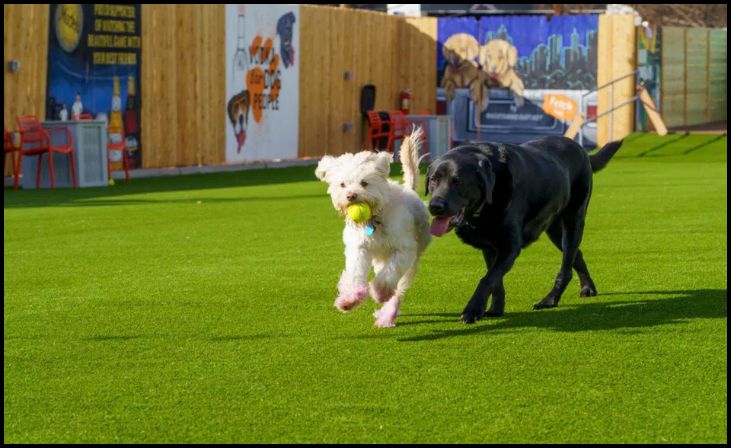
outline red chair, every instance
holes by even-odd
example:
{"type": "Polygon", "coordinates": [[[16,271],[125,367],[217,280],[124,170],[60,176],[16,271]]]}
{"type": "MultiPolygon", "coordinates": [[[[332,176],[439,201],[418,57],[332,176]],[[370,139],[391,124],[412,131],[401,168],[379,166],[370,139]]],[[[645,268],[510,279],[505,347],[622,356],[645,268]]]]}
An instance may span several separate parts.
{"type": "Polygon", "coordinates": [[[80,114],[79,119],[80,120],[93,120],[93,116],[91,114],[85,113],[84,114],[80,114]]]}
{"type": "MultiPolygon", "coordinates": [[[[369,123],[369,138],[372,148],[376,149],[375,139],[386,139],[387,142],[391,126],[389,121],[382,118],[380,113],[376,111],[369,111],[367,112],[369,123]]],[[[385,150],[389,148],[381,148],[385,150]]]]}
{"type": "Polygon", "coordinates": [[[16,119],[21,137],[20,152],[22,157],[31,156],[38,156],[36,183],[36,188],[40,188],[42,158],[43,154],[48,154],[51,189],[55,189],[55,176],[53,164],[53,152],[57,153],[68,154],[70,158],[71,172],[74,189],[78,187],[76,173],[72,138],[71,133],[68,128],[57,128],[43,129],[39,121],[36,116],[18,116],[16,119]],[[65,133],[66,137],[66,144],[58,146],[51,144],[50,133],[65,133]],[[32,145],[29,148],[25,145],[32,145]]]}
{"type": "Polygon", "coordinates": [[[20,152],[19,148],[13,143],[13,137],[11,133],[5,127],[4,132],[4,159],[3,170],[5,170],[5,165],[8,155],[11,155],[12,161],[13,183],[14,189],[17,190],[19,185],[19,167],[16,160],[16,152],[20,152]]]}
{"type": "Polygon", "coordinates": [[[128,158],[127,154],[126,145],[126,135],[123,128],[122,130],[121,139],[120,143],[112,143],[108,136],[107,145],[107,156],[108,180],[111,180],[112,176],[111,171],[111,165],[110,152],[115,151],[121,151],[122,155],[123,165],[125,173],[125,184],[129,184],[128,158]]]}

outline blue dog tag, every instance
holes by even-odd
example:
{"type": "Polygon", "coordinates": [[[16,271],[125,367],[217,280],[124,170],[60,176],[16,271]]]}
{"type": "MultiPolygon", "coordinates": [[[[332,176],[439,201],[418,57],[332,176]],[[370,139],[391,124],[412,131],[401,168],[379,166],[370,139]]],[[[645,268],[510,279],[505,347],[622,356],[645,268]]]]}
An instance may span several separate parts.
{"type": "Polygon", "coordinates": [[[366,236],[372,236],[375,231],[375,229],[373,225],[371,224],[367,224],[364,229],[366,236]]]}

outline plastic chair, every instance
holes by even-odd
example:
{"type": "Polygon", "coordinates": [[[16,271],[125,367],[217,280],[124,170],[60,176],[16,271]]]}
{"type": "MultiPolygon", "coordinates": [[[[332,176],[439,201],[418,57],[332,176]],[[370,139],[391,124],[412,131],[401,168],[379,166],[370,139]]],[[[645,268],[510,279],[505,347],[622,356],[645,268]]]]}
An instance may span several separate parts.
{"type": "Polygon", "coordinates": [[[377,145],[373,142],[377,139],[385,139],[387,143],[385,148],[381,148],[388,150],[388,139],[390,134],[390,130],[392,127],[388,119],[383,118],[380,112],[374,111],[368,111],[367,114],[369,122],[369,139],[373,148],[375,149],[377,145]]]}
{"type": "Polygon", "coordinates": [[[115,151],[121,151],[122,155],[123,165],[125,173],[125,184],[129,184],[129,180],[128,159],[126,147],[126,135],[123,128],[122,130],[121,137],[121,141],[118,143],[113,143],[108,137],[107,144],[107,160],[108,176],[108,180],[112,180],[111,165],[110,152],[115,151]]]}
{"type": "Polygon", "coordinates": [[[51,189],[55,189],[55,176],[53,162],[53,153],[55,152],[69,155],[71,168],[72,179],[74,188],[78,187],[75,164],[72,136],[68,128],[57,128],[43,129],[37,117],[32,116],[18,116],[16,119],[21,137],[20,151],[21,157],[32,156],[38,156],[36,183],[36,188],[40,188],[41,172],[43,154],[48,154],[51,189]],[[52,145],[50,135],[53,133],[65,133],[67,142],[63,145],[52,145]],[[25,147],[30,144],[30,148],[25,147]]]}
{"type": "Polygon", "coordinates": [[[12,162],[13,182],[13,188],[17,191],[19,184],[19,168],[18,164],[16,160],[16,153],[20,151],[18,147],[13,143],[13,137],[11,133],[4,127],[4,157],[3,172],[5,169],[5,165],[8,155],[11,155],[12,162]]]}

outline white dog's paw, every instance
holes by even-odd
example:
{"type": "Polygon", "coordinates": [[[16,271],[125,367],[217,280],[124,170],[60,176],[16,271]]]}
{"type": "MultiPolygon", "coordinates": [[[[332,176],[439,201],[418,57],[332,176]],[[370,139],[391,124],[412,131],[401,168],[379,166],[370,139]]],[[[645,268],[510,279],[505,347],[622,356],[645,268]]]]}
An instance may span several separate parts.
{"type": "Polygon", "coordinates": [[[377,320],[374,325],[378,328],[391,328],[396,326],[395,322],[394,321],[382,320],[377,320]]]}
{"type": "Polygon", "coordinates": [[[367,288],[364,284],[363,286],[356,287],[351,290],[341,291],[341,295],[336,298],[334,305],[338,310],[344,313],[350,311],[359,305],[367,295],[367,288]]]}
{"type": "Polygon", "coordinates": [[[395,321],[397,314],[390,312],[385,313],[381,313],[377,318],[374,324],[377,328],[390,328],[396,326],[395,321]]]}
{"type": "Polygon", "coordinates": [[[374,325],[379,328],[387,328],[394,327],[396,318],[400,315],[399,311],[394,309],[392,306],[387,305],[376,311],[372,314],[376,319],[374,325]]]}

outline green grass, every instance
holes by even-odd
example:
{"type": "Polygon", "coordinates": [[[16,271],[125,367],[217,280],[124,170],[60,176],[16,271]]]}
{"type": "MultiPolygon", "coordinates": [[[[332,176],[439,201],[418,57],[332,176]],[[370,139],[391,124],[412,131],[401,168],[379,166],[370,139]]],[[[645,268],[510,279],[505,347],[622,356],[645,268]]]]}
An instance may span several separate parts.
{"type": "Polygon", "coordinates": [[[580,300],[576,275],[558,308],[533,312],[530,307],[550,290],[561,256],[545,236],[523,252],[506,278],[506,315],[465,327],[458,317],[484,269],[481,255],[450,234],[433,242],[423,259],[419,275],[405,299],[396,329],[373,329],[372,300],[346,316],[332,308],[338,277],[344,265],[341,236],[342,224],[311,167],[136,180],[129,186],[71,191],[4,191],[4,442],[442,442],[727,442],[727,300],[726,137],[667,135],[632,135],[606,170],[597,174],[582,247],[600,296],[580,300]]]}

